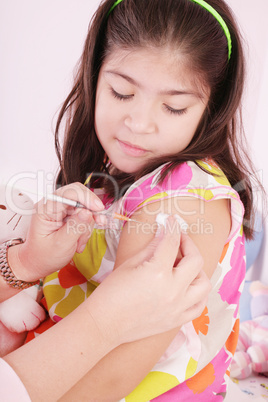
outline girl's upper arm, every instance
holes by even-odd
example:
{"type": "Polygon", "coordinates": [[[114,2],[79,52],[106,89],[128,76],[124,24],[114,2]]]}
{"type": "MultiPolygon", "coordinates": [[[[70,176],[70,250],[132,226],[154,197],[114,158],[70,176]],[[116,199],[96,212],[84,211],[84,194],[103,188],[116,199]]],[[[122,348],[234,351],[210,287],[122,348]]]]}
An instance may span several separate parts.
{"type": "Polygon", "coordinates": [[[115,268],[139,251],[151,241],[154,235],[156,228],[155,220],[158,213],[177,214],[189,225],[188,234],[193,240],[197,246],[204,260],[204,270],[210,279],[221,256],[222,251],[231,229],[231,221],[229,203],[227,199],[214,200],[209,202],[193,197],[177,197],[152,203],[135,212],[132,218],[143,223],[138,225],[134,222],[130,222],[126,224],[121,235],[116,257],[115,268]]]}

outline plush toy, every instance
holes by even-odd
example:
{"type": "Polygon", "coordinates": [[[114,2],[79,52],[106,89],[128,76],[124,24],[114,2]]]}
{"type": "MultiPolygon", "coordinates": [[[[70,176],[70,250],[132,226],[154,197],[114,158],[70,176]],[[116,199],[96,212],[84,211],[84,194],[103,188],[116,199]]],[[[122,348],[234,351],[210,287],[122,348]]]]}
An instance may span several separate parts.
{"type": "Polygon", "coordinates": [[[251,283],[250,292],[252,296],[251,303],[251,313],[252,319],[241,323],[238,344],[231,367],[231,377],[239,379],[243,379],[251,375],[252,372],[268,375],[268,287],[259,281],[255,281],[251,283]]]}
{"type": "MultiPolygon", "coordinates": [[[[41,297],[41,291],[39,286],[33,286],[20,292],[14,296],[0,303],[0,358],[23,344],[28,331],[37,327],[46,317],[45,311],[38,303],[41,297]]],[[[0,243],[16,238],[25,238],[30,221],[30,212],[33,208],[33,203],[31,199],[20,191],[14,188],[9,194],[4,186],[0,186],[0,243]],[[7,192],[10,196],[8,200],[7,196],[7,192]]]]}

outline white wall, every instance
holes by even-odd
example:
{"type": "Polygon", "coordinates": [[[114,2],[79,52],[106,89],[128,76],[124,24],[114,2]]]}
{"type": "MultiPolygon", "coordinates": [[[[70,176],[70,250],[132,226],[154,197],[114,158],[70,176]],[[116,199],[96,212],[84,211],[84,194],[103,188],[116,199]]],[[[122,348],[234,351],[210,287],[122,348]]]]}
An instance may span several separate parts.
{"type": "Polygon", "coordinates": [[[0,149],[0,164],[1,168],[0,183],[6,183],[13,179],[16,181],[21,176],[25,177],[17,182],[17,186],[37,191],[37,180],[33,178],[38,176],[39,187],[42,179],[51,186],[57,166],[57,160],[55,156],[53,139],[52,121],[61,104],[65,98],[71,85],[74,67],[80,56],[90,17],[100,1],[96,0],[48,0],[44,1],[28,0],[10,0],[0,2],[0,149]]]}
{"type": "MultiPolygon", "coordinates": [[[[0,1],[0,163],[1,169],[0,184],[16,180],[17,186],[42,192],[45,185],[51,188],[57,165],[54,149],[52,126],[53,117],[70,89],[73,68],[80,56],[90,17],[100,0],[22,0],[0,1]],[[37,176],[39,185],[37,190],[37,176]]],[[[244,103],[246,131],[256,166],[261,171],[264,185],[268,190],[268,176],[267,153],[268,137],[266,120],[268,108],[267,94],[268,90],[268,33],[267,26],[268,4],[267,0],[242,0],[228,0],[236,15],[247,43],[246,50],[249,70],[247,89],[244,103]]]]}

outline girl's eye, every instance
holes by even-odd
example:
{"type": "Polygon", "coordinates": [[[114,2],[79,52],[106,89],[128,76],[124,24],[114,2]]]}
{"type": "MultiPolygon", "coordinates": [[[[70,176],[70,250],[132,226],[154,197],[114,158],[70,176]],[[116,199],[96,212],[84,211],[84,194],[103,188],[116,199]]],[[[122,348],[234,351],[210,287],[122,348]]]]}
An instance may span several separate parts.
{"type": "Polygon", "coordinates": [[[165,106],[164,104],[165,108],[170,114],[175,115],[182,115],[186,113],[187,112],[187,108],[181,109],[174,109],[169,106],[165,104],[165,106]]]}
{"type": "Polygon", "coordinates": [[[111,92],[114,98],[115,98],[122,101],[124,100],[128,100],[132,98],[135,95],[130,94],[132,95],[124,95],[120,94],[117,92],[112,88],[111,87],[111,92]]]}

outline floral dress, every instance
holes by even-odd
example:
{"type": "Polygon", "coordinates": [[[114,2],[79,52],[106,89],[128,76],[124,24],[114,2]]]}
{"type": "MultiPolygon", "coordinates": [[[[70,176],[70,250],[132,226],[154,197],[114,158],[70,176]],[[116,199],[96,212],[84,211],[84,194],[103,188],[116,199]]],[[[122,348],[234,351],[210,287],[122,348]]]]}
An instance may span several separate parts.
{"type": "MultiPolygon", "coordinates": [[[[164,199],[189,196],[210,202],[214,200],[225,199],[230,201],[231,231],[222,251],[220,259],[211,279],[212,287],[206,307],[200,317],[182,326],[180,330],[162,357],[138,386],[121,401],[130,402],[145,402],[196,401],[200,402],[221,401],[225,398],[229,375],[229,368],[237,344],[239,325],[238,305],[245,277],[245,256],[244,239],[242,226],[244,209],[238,194],[230,185],[222,171],[210,159],[201,161],[184,163],[175,169],[159,184],[159,176],[165,165],[161,166],[132,185],[121,199],[114,203],[100,190],[95,192],[102,198],[107,209],[130,217],[141,208],[148,204],[164,199]]],[[[88,297],[113,269],[123,222],[114,219],[113,225],[105,229],[96,227],[82,254],[75,254],[72,262],[62,269],[46,278],[44,284],[44,293],[50,317],[54,323],[65,317],[88,297]]],[[[210,229],[202,221],[196,230],[205,232],[210,229]]]]}

